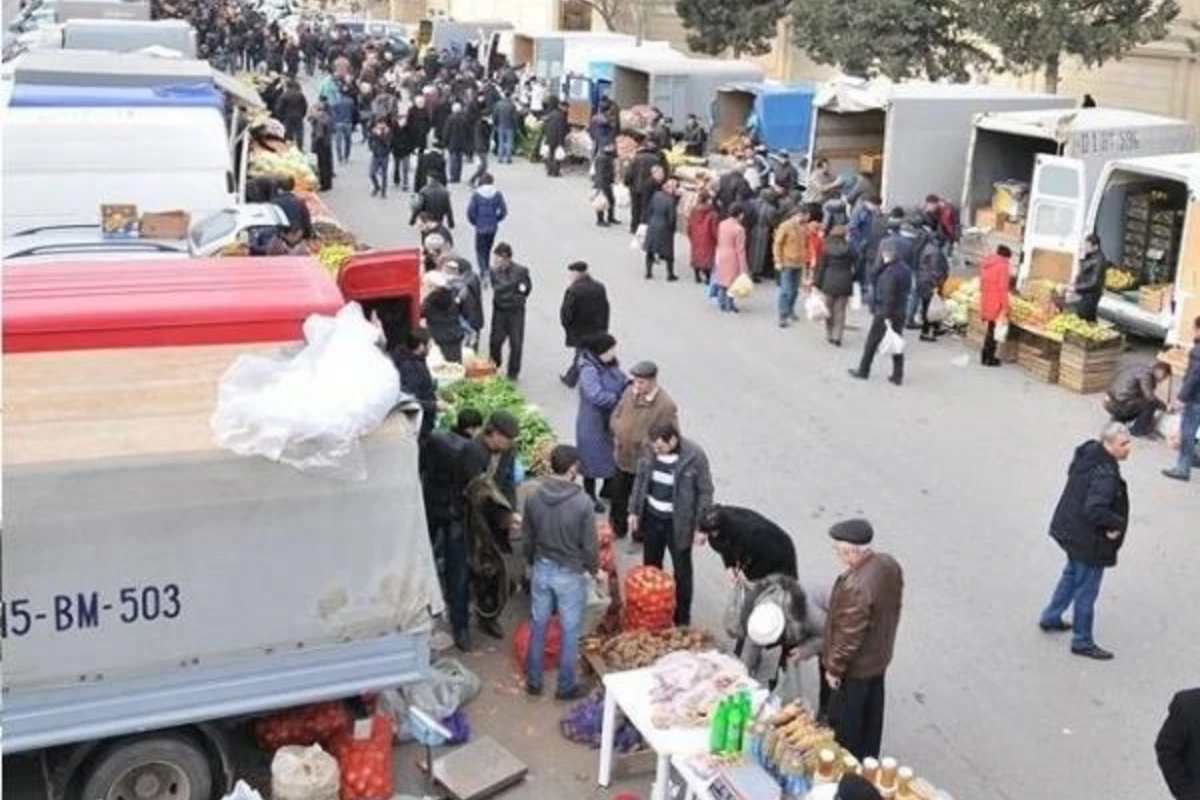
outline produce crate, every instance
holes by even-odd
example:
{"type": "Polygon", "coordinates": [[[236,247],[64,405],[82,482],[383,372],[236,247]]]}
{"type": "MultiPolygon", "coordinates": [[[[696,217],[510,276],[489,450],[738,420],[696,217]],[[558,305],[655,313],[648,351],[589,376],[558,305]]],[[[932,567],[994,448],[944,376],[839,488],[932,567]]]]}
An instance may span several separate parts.
{"type": "Polygon", "coordinates": [[[1017,353],[1017,364],[1028,372],[1032,377],[1047,383],[1055,383],[1058,379],[1061,343],[1025,328],[1018,338],[1017,353]]]}
{"type": "Polygon", "coordinates": [[[1146,285],[1139,288],[1137,304],[1142,309],[1154,313],[1159,313],[1167,307],[1170,295],[1170,285],[1146,285]]]}
{"type": "Polygon", "coordinates": [[[1106,390],[1110,385],[1119,365],[1120,357],[1124,347],[1122,336],[1100,342],[1083,338],[1069,332],[1065,335],[1060,354],[1058,383],[1067,389],[1084,395],[1106,390]]]}

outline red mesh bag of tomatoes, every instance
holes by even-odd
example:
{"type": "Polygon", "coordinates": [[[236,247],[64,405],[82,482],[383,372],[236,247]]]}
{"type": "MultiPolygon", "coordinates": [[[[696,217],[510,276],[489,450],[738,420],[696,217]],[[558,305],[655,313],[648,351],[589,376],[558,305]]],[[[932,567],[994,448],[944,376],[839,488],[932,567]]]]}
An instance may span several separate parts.
{"type": "MultiPolygon", "coordinates": [[[[544,669],[553,669],[557,666],[561,645],[562,634],[560,621],[557,615],[552,615],[547,626],[543,659],[544,669]]],[[[514,653],[519,667],[524,670],[531,634],[531,620],[526,619],[519,626],[514,636],[514,653]]]]}
{"type": "Polygon", "coordinates": [[[325,745],[338,736],[350,732],[352,725],[351,714],[342,702],[332,701],[291,708],[281,712],[260,718],[255,723],[255,734],[260,747],[271,752],[288,745],[309,746],[313,744],[325,745]]]}
{"type": "Polygon", "coordinates": [[[652,566],[638,565],[629,570],[624,582],[622,628],[626,630],[660,631],[672,627],[675,608],[675,585],[672,577],[662,570],[652,566]]]}
{"type": "Polygon", "coordinates": [[[353,732],[341,734],[331,742],[329,750],[338,762],[340,773],[340,785],[339,800],[390,800],[395,790],[393,754],[394,722],[385,712],[376,712],[370,719],[370,733],[362,738],[356,738],[353,732]]]}

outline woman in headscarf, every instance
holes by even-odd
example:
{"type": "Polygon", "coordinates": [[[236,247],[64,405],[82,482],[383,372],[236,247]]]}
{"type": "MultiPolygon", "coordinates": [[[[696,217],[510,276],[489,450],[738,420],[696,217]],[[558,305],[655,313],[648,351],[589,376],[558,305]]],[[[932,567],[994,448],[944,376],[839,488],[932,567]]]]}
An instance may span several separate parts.
{"type": "Polygon", "coordinates": [[[580,455],[580,470],[585,490],[595,503],[597,513],[604,513],[600,498],[608,496],[607,480],[616,474],[614,439],[610,424],[610,417],[629,379],[620,367],[617,357],[616,340],[610,335],[605,333],[591,336],[585,341],[578,361],[579,377],[579,402],[575,427],[576,445],[580,455]],[[597,480],[606,482],[597,496],[597,480]]]}

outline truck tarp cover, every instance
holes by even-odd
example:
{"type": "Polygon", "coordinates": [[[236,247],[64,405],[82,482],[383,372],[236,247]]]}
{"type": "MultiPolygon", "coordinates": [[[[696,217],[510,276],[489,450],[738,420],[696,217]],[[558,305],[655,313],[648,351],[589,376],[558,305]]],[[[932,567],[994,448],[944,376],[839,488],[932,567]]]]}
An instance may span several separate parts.
{"type": "Polygon", "coordinates": [[[719,91],[748,93],[754,96],[753,110],[758,120],[760,134],[767,147],[775,150],[804,151],[808,148],[812,118],[813,103],[816,87],[811,84],[797,84],[787,85],[763,83],[737,83],[722,87],[719,91]]]}
{"type": "Polygon", "coordinates": [[[199,83],[167,85],[148,87],[129,87],[46,85],[17,83],[13,88],[10,103],[12,107],[211,107],[219,109],[223,108],[223,96],[210,84],[199,83]]]}
{"type": "Polygon", "coordinates": [[[813,104],[824,110],[840,113],[852,113],[886,109],[888,105],[890,84],[884,80],[871,81],[849,78],[843,78],[825,82],[817,90],[813,104]]]}

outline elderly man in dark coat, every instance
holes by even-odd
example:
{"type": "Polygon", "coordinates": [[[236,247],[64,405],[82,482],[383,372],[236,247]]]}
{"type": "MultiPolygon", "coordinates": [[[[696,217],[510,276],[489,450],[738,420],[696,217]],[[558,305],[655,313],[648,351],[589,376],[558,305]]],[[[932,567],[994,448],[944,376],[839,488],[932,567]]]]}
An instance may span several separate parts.
{"type": "Polygon", "coordinates": [[[560,311],[560,321],[565,333],[565,345],[576,350],[571,364],[566,372],[560,376],[560,381],[570,388],[575,388],[579,378],[578,363],[581,349],[591,336],[609,332],[610,307],[604,284],[590,277],[587,262],[577,261],[569,265],[570,284],[565,291],[560,311]]]}
{"type": "Polygon", "coordinates": [[[1051,521],[1050,534],[1066,553],[1067,562],[1049,603],[1041,615],[1039,626],[1044,632],[1073,631],[1071,653],[1098,660],[1111,660],[1114,654],[1096,645],[1093,635],[1094,608],[1105,569],[1116,565],[1118,552],[1123,544],[1129,520],[1130,505],[1126,483],[1120,473],[1120,462],[1128,457],[1132,448],[1131,433],[1123,423],[1111,422],[1104,427],[1099,440],[1089,440],[1076,449],[1068,471],[1068,479],[1051,521]],[[1074,610],[1072,624],[1065,623],[1061,615],[1073,604],[1074,610]]]}
{"type": "Polygon", "coordinates": [[[674,255],[674,244],[677,225],[676,207],[677,203],[676,184],[673,179],[668,179],[659,190],[654,193],[646,205],[643,222],[647,227],[644,245],[645,249],[645,279],[652,279],[654,263],[660,259],[666,263],[667,271],[667,281],[672,282],[679,280],[675,272],[674,255]]]}
{"type": "Polygon", "coordinates": [[[619,364],[616,349],[616,341],[609,333],[593,334],[586,340],[578,358],[579,382],[579,402],[576,420],[576,444],[580,454],[580,472],[583,477],[584,488],[595,504],[597,513],[603,513],[605,509],[599,498],[609,496],[607,481],[614,476],[617,470],[615,459],[615,443],[609,420],[629,380],[619,364]],[[596,481],[605,481],[598,495],[596,481]]]}
{"type": "Polygon", "coordinates": [[[1178,692],[1171,702],[1168,716],[1159,732],[1155,745],[1159,767],[1173,797],[1177,800],[1200,800],[1200,687],[1178,692]]]}

